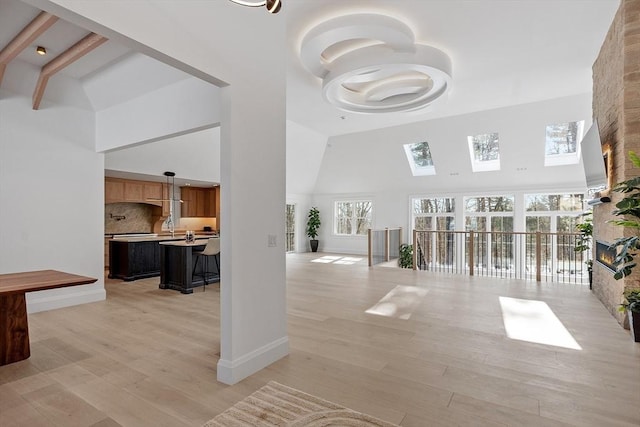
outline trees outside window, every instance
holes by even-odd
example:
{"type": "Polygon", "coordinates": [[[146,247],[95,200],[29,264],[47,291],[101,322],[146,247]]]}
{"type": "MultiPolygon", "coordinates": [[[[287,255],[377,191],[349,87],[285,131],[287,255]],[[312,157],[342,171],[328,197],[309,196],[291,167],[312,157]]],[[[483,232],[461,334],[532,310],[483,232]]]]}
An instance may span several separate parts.
{"type": "Polygon", "coordinates": [[[472,171],[477,172],[499,170],[500,166],[499,138],[498,133],[487,133],[468,137],[469,148],[472,164],[472,171]]]}
{"type": "Polygon", "coordinates": [[[435,175],[435,168],[428,142],[427,141],[411,144],[405,144],[404,148],[413,176],[435,175]]]}
{"type": "Polygon", "coordinates": [[[334,233],[338,235],[366,235],[368,230],[372,225],[372,202],[367,200],[361,200],[357,201],[335,201],[335,208],[334,233]]]}
{"type": "Polygon", "coordinates": [[[549,166],[569,164],[575,164],[579,162],[579,144],[583,135],[584,121],[571,122],[547,125],[545,136],[545,166],[549,166]]]}

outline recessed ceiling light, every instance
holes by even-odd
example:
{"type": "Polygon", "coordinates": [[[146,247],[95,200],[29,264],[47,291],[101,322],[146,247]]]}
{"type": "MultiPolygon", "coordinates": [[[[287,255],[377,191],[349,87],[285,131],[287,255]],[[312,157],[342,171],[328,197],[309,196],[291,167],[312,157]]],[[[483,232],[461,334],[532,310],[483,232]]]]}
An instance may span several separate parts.
{"type": "Polygon", "coordinates": [[[36,53],[40,55],[46,55],[46,48],[42,46],[37,46],[36,49],[36,53]]]}

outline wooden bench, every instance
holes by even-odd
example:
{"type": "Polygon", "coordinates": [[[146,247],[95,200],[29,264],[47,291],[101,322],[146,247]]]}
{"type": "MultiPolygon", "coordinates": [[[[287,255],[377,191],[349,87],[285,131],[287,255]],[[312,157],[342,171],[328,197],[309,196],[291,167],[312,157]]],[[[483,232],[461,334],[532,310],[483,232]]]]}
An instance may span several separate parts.
{"type": "Polygon", "coordinates": [[[37,271],[6,274],[0,274],[0,366],[26,359],[30,357],[30,347],[25,293],[35,291],[74,286],[93,283],[98,279],[52,270],[37,271]]]}

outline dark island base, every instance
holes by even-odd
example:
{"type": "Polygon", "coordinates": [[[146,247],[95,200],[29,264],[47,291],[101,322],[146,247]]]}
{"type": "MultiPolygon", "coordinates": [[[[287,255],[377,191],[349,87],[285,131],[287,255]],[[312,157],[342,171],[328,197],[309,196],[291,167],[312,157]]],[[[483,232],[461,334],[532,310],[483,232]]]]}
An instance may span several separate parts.
{"type": "MultiPolygon", "coordinates": [[[[199,287],[204,285],[203,274],[205,270],[205,257],[198,262],[195,272],[192,274],[196,258],[192,252],[203,250],[206,244],[206,240],[201,243],[187,245],[178,243],[173,244],[169,242],[160,244],[161,270],[159,288],[177,290],[184,294],[188,294],[193,293],[193,288],[199,287]]],[[[207,269],[207,284],[218,283],[220,280],[219,272],[213,257],[209,257],[207,269]]],[[[218,255],[218,266],[220,260],[218,255]]]]}
{"type": "Polygon", "coordinates": [[[156,277],[160,275],[160,270],[156,271],[154,271],[141,274],[128,275],[120,274],[109,274],[108,277],[110,279],[120,279],[124,281],[135,281],[135,280],[147,278],[152,277],[156,277]]]}
{"type": "Polygon", "coordinates": [[[133,281],[139,279],[160,276],[160,247],[158,241],[126,241],[112,240],[109,242],[110,260],[109,273],[108,277],[111,279],[120,279],[126,281],[133,281]]]}

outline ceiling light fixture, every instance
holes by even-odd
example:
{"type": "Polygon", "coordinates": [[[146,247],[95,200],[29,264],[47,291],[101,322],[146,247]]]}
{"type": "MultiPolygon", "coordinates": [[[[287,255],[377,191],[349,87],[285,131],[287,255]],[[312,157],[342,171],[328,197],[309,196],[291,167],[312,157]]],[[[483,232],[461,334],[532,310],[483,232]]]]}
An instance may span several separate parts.
{"type": "Polygon", "coordinates": [[[273,14],[277,13],[281,10],[282,2],[281,0],[257,0],[253,1],[249,0],[229,0],[232,2],[241,5],[249,7],[260,7],[265,6],[268,12],[273,14]]]}
{"type": "Polygon", "coordinates": [[[36,49],[36,53],[40,55],[46,55],[46,48],[42,46],[37,46],[36,49]]]}
{"type": "Polygon", "coordinates": [[[419,111],[445,98],[451,86],[452,65],[449,56],[444,52],[431,46],[417,43],[412,29],[402,21],[388,16],[373,14],[354,14],[335,18],[321,23],[308,31],[300,45],[300,61],[309,72],[322,80],[322,93],[325,100],[344,111],[368,114],[419,111]]]}

